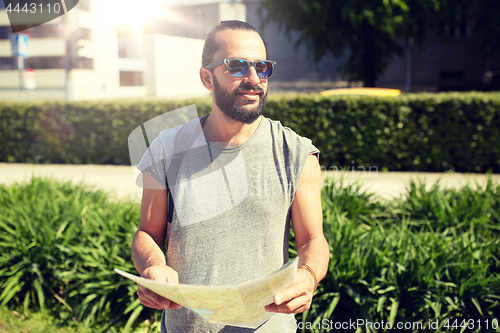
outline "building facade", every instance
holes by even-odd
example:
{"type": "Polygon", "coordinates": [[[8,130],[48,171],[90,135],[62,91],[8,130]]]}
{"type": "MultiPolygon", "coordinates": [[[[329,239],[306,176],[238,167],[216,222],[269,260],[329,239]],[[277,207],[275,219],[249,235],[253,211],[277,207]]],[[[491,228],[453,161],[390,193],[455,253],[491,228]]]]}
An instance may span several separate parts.
{"type": "MultiPolygon", "coordinates": [[[[5,8],[0,8],[0,100],[53,99],[64,99],[77,100],[144,96],[147,89],[143,86],[131,86],[126,84],[122,77],[121,72],[130,69],[130,64],[119,59],[118,54],[118,41],[115,27],[110,23],[103,8],[97,5],[96,0],[80,0],[77,6],[67,14],[47,23],[22,31],[30,37],[29,42],[29,58],[24,60],[24,68],[31,68],[35,74],[36,88],[32,90],[23,89],[24,83],[23,76],[19,73],[17,61],[12,55],[11,36],[11,27],[5,8]],[[78,52],[79,58],[75,60],[71,70],[67,70],[68,52],[68,41],[76,36],[76,41],[81,48],[78,52]]],[[[140,60],[134,64],[135,69],[144,70],[145,62],[140,60]]]]}
{"type": "MultiPolygon", "coordinates": [[[[198,74],[204,40],[209,31],[221,21],[235,19],[249,22],[260,31],[268,52],[268,58],[277,62],[275,74],[269,83],[271,93],[291,91],[312,92],[350,86],[360,86],[361,82],[347,82],[341,71],[347,60],[347,55],[338,59],[330,55],[315,64],[311,51],[304,45],[295,45],[299,37],[297,33],[285,34],[276,24],[268,24],[264,26],[260,11],[262,0],[224,1],[166,7],[170,13],[169,17],[149,19],[143,27],[141,34],[134,33],[127,26],[114,21],[107,5],[111,0],[80,0],[77,6],[67,14],[47,23],[24,31],[30,38],[29,47],[30,57],[24,60],[24,68],[32,68],[37,86],[34,90],[20,89],[26,86],[24,75],[20,75],[17,60],[12,55],[11,30],[3,2],[0,2],[0,100],[47,99],[66,99],[73,100],[154,96],[165,98],[181,98],[203,96],[208,94],[200,82],[198,74]],[[71,58],[71,40],[76,40],[78,56],[71,58]],[[68,69],[68,61],[74,58],[73,65],[68,69]]],[[[378,78],[377,86],[411,92],[458,90],[485,90],[500,89],[500,54],[483,60],[479,51],[479,44],[470,37],[470,31],[466,30],[462,33],[444,36],[430,34],[423,48],[408,44],[403,57],[393,56],[388,67],[378,78]]]]}

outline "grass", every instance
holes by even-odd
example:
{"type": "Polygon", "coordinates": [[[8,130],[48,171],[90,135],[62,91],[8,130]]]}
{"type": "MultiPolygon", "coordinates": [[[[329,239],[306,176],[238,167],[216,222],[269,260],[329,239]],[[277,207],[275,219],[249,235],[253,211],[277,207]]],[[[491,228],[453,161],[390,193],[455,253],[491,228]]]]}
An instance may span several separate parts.
{"type": "Polygon", "coordinates": [[[24,315],[34,311],[48,311],[58,324],[65,325],[76,321],[86,327],[93,327],[94,332],[107,332],[118,326],[124,331],[131,329],[135,324],[150,317],[153,312],[143,308],[137,300],[135,284],[122,279],[113,272],[114,267],[127,271],[134,271],[130,253],[131,242],[139,221],[139,205],[126,202],[110,202],[104,192],[93,190],[83,185],[75,185],[34,178],[28,185],[0,186],[0,248],[2,252],[0,259],[0,307],[6,306],[24,315]]]}
{"type": "MultiPolygon", "coordinates": [[[[92,328],[84,327],[75,321],[73,325],[61,326],[60,323],[56,322],[49,312],[43,311],[30,313],[26,315],[21,314],[13,310],[9,310],[5,308],[0,308],[0,332],[5,333],[84,333],[93,332],[92,328]]],[[[152,332],[150,328],[151,324],[149,321],[142,322],[134,329],[134,333],[143,333],[152,332]]],[[[154,332],[159,332],[159,327],[156,325],[152,328],[156,329],[154,332]]]]}
{"type": "Polygon", "coordinates": [[[3,308],[0,311],[0,331],[6,333],[29,333],[33,332],[42,333],[80,333],[85,331],[76,327],[67,327],[61,328],[56,322],[55,324],[52,317],[49,313],[41,311],[42,312],[36,312],[25,315],[21,314],[16,311],[3,308]]]}
{"type": "MultiPolygon", "coordinates": [[[[426,322],[439,320],[442,325],[449,319],[491,320],[500,318],[500,188],[490,181],[485,187],[442,190],[437,185],[427,190],[423,184],[411,183],[406,196],[390,201],[374,200],[374,196],[360,191],[360,184],[348,185],[338,181],[329,183],[323,189],[324,230],[332,255],[327,276],[319,285],[311,309],[296,317],[298,321],[313,322],[325,319],[336,321],[360,318],[374,322],[426,322]]],[[[134,272],[130,251],[131,240],[139,222],[139,206],[130,202],[110,201],[105,193],[83,186],[36,178],[24,185],[0,186],[0,309],[1,332],[157,332],[160,312],[145,308],[137,301],[135,284],[120,277],[111,270],[115,267],[134,272]]],[[[292,229],[291,246],[292,257],[295,250],[292,229]]],[[[322,328],[302,331],[323,332],[322,328]]],[[[435,331],[447,331],[442,326],[435,331]]]]}
{"type": "MultiPolygon", "coordinates": [[[[387,202],[375,201],[371,195],[361,192],[359,184],[347,185],[341,183],[330,183],[323,189],[324,229],[332,255],[327,276],[320,284],[311,309],[298,317],[303,322],[320,322],[324,319],[342,322],[350,318],[360,318],[373,322],[416,322],[427,323],[431,320],[439,320],[442,326],[449,319],[500,319],[500,264],[499,211],[500,186],[495,187],[490,180],[486,187],[473,190],[468,186],[455,190],[441,190],[437,185],[426,191],[424,184],[410,183],[406,197],[387,202]],[[337,189],[342,186],[347,187],[343,192],[337,189]]],[[[317,327],[313,332],[327,331],[317,327]]],[[[439,330],[447,331],[441,326],[439,330]]]]}

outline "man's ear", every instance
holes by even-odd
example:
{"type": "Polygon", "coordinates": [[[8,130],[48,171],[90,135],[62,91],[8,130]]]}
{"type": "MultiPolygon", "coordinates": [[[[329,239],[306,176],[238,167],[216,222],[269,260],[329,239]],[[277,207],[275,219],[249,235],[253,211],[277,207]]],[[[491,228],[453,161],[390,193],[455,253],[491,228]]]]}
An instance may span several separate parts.
{"type": "Polygon", "coordinates": [[[208,69],[203,67],[201,68],[200,69],[200,78],[202,83],[205,87],[208,90],[212,91],[214,90],[213,79],[213,72],[208,69]]]}

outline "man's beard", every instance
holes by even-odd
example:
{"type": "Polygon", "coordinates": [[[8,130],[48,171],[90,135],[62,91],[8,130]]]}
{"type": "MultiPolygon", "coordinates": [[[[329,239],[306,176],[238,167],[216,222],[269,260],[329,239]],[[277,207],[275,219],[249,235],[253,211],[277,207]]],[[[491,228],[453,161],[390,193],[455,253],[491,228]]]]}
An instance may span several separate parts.
{"type": "Polygon", "coordinates": [[[267,97],[267,92],[264,92],[262,88],[257,85],[253,86],[250,84],[242,82],[234,91],[230,92],[222,89],[218,83],[218,82],[214,75],[214,91],[215,103],[228,119],[247,124],[253,123],[262,113],[267,97]],[[239,105],[237,100],[238,96],[238,92],[243,90],[256,91],[259,95],[259,104],[250,109],[245,109],[240,105],[239,105]]]}

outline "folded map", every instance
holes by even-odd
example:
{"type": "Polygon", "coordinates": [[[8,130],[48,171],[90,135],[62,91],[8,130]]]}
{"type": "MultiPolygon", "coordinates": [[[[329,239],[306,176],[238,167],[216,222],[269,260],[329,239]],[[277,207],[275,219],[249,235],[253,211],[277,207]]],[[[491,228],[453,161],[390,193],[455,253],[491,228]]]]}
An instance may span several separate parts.
{"type": "Polygon", "coordinates": [[[275,313],[265,311],[264,306],[273,303],[273,296],[285,289],[295,284],[298,258],[295,258],[277,271],[267,276],[237,285],[216,286],[181,284],[162,282],[147,279],[115,269],[115,272],[139,284],[164,297],[192,310],[210,322],[252,328],[256,328],[270,318],[275,313]]]}

